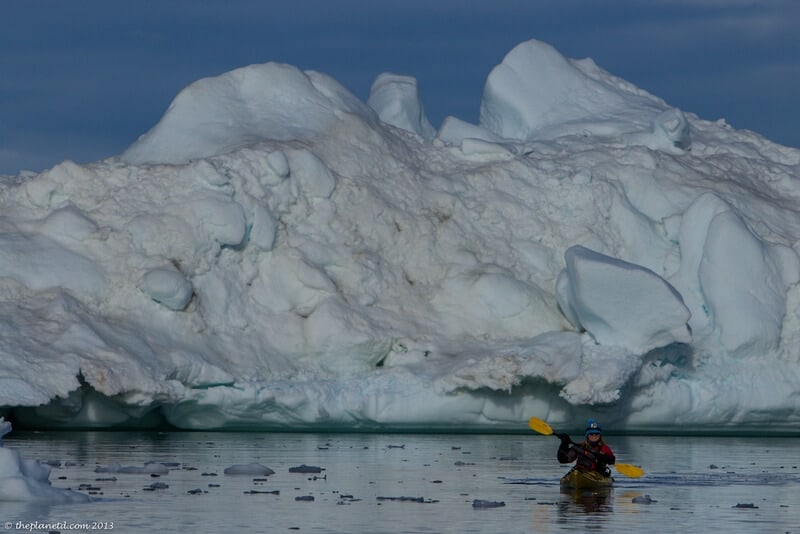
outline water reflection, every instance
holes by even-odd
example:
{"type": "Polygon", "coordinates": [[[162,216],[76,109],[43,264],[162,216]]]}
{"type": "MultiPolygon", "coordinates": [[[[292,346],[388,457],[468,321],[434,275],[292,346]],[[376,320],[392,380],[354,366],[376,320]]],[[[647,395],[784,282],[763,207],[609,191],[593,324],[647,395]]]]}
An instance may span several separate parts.
{"type": "Polygon", "coordinates": [[[561,499],[559,508],[566,513],[576,513],[599,514],[609,513],[613,512],[613,488],[609,487],[608,488],[588,489],[577,489],[561,488],[561,494],[566,497],[561,499]]]}

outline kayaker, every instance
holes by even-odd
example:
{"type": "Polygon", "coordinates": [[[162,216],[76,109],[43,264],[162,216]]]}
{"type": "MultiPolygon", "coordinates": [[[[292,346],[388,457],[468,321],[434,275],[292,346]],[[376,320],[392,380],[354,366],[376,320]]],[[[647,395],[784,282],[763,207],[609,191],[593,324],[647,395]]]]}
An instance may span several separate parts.
{"type": "Polygon", "coordinates": [[[590,471],[595,471],[607,477],[611,475],[610,469],[606,466],[615,464],[615,456],[611,449],[603,440],[601,426],[593,419],[589,419],[585,431],[585,440],[579,444],[573,443],[568,434],[557,434],[561,442],[557,452],[557,458],[560,463],[567,463],[576,462],[575,469],[583,472],[590,471]]]}

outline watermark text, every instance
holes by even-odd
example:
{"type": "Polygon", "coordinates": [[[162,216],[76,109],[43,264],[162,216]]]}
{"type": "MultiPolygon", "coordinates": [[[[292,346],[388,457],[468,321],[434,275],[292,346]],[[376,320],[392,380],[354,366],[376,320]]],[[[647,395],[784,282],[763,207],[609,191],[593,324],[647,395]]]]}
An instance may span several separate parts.
{"type": "Polygon", "coordinates": [[[38,531],[45,531],[49,532],[56,531],[83,531],[114,530],[114,521],[95,521],[81,522],[59,521],[5,521],[4,526],[5,530],[10,531],[14,530],[31,532],[38,531]]]}

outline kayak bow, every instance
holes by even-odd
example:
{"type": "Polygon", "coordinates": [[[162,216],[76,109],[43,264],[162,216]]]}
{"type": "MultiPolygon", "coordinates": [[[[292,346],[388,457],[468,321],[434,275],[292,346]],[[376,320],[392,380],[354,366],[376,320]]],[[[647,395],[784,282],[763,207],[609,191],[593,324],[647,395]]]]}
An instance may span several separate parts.
{"type": "Polygon", "coordinates": [[[562,477],[560,483],[562,489],[577,489],[577,490],[609,488],[613,485],[613,478],[609,476],[605,476],[595,471],[581,471],[577,469],[572,469],[562,477]]]}

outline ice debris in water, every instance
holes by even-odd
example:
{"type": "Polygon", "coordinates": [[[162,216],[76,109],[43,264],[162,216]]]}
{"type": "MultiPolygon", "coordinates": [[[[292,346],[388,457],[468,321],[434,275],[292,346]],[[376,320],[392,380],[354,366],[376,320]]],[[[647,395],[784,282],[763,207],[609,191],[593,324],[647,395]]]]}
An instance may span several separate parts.
{"type": "Polygon", "coordinates": [[[494,501],[479,499],[474,499],[472,505],[473,508],[489,508],[504,507],[506,502],[500,501],[494,501]]]}
{"type": "Polygon", "coordinates": [[[108,473],[131,474],[148,474],[163,475],[169,473],[169,467],[164,464],[156,462],[147,462],[142,466],[123,466],[118,463],[110,463],[107,467],[99,466],[95,468],[94,473],[108,473]]]}
{"type": "Polygon", "coordinates": [[[303,464],[295,467],[290,467],[289,470],[290,473],[302,473],[306,474],[315,473],[313,474],[319,473],[323,470],[321,467],[315,466],[311,466],[303,464]]]}
{"type": "Polygon", "coordinates": [[[274,474],[274,470],[258,463],[251,463],[247,464],[235,464],[228,467],[224,470],[224,475],[243,475],[266,476],[274,474]]]}

